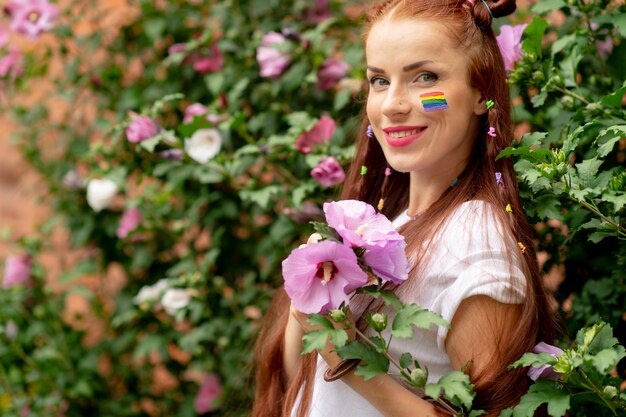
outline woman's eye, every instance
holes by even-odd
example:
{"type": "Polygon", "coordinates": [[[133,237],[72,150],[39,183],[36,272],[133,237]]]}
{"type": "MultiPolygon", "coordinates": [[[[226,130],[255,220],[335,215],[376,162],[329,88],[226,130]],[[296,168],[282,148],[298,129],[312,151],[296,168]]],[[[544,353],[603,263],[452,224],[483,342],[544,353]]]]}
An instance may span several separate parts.
{"type": "Polygon", "coordinates": [[[428,73],[423,73],[421,74],[417,77],[417,81],[421,82],[425,82],[427,83],[436,81],[438,78],[438,76],[437,75],[433,73],[427,72],[428,73]]]}
{"type": "Polygon", "coordinates": [[[374,87],[380,87],[388,85],[388,81],[383,78],[377,77],[373,77],[375,78],[370,79],[370,84],[374,87]]]}

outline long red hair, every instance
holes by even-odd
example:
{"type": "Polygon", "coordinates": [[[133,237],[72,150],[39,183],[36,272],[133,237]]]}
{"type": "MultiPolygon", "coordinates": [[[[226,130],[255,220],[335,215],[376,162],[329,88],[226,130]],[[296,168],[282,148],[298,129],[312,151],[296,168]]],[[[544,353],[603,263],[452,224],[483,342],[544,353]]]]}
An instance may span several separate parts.
{"type": "MultiPolygon", "coordinates": [[[[491,25],[491,18],[511,14],[515,9],[515,0],[485,0],[491,14],[482,0],[474,0],[473,4],[465,0],[388,0],[373,6],[368,15],[368,23],[364,36],[365,43],[370,28],[383,19],[433,19],[448,29],[451,39],[463,48],[469,59],[468,78],[472,87],[478,90],[486,100],[493,99],[494,107],[481,117],[481,127],[467,166],[459,176],[457,186],[448,189],[422,216],[400,229],[408,243],[407,251],[414,254],[436,231],[450,214],[464,202],[475,199],[483,200],[492,206],[500,223],[506,226],[505,233],[525,248],[521,251],[522,267],[527,278],[526,296],[519,308],[511,338],[499,337],[494,361],[485,372],[470,374],[476,393],[474,408],[494,412],[513,405],[526,390],[526,371],[522,368],[509,370],[508,366],[540,341],[553,342],[555,329],[553,317],[542,284],[532,240],[533,230],[527,222],[520,202],[516,176],[510,157],[496,160],[497,155],[511,144],[513,133],[510,98],[503,61],[491,25]],[[501,172],[505,187],[499,186],[495,180],[495,172],[501,172]],[[494,139],[486,134],[491,125],[498,134],[494,139]],[[503,209],[510,204],[511,213],[503,209]]],[[[312,384],[316,363],[315,355],[303,356],[298,374],[288,386],[283,378],[282,349],[285,328],[289,312],[289,300],[280,289],[256,345],[256,395],[251,417],[290,417],[297,395],[301,392],[297,416],[304,417],[310,405],[312,384]]],[[[366,138],[367,118],[364,112],[356,142],[356,153],[343,188],[341,199],[358,199],[376,206],[383,193],[385,198],[383,213],[393,219],[408,206],[409,174],[395,172],[385,180],[384,172],[387,167],[379,142],[366,138]],[[363,165],[368,168],[368,174],[362,177],[360,170],[363,165]]],[[[414,271],[424,259],[418,259],[414,271]]]]}

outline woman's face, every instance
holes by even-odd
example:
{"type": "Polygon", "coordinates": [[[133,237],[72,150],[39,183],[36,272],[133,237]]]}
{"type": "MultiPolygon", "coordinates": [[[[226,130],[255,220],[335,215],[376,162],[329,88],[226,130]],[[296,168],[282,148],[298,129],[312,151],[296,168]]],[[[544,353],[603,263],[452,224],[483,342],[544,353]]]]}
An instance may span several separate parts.
{"type": "Polygon", "coordinates": [[[428,176],[441,176],[453,178],[459,174],[467,164],[479,124],[478,116],[486,111],[485,104],[479,92],[468,84],[468,59],[461,49],[455,45],[445,32],[445,26],[433,20],[412,19],[408,20],[385,20],[377,23],[371,28],[366,45],[367,75],[370,84],[367,102],[367,114],[372,128],[390,166],[399,172],[415,172],[428,176]]]}

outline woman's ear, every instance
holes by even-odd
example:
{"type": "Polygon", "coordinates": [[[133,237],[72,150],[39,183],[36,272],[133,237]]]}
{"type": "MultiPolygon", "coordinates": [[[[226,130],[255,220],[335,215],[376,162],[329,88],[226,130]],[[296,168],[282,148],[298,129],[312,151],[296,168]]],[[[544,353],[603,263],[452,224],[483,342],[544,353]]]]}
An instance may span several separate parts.
{"type": "Polygon", "coordinates": [[[487,101],[483,95],[480,92],[476,91],[475,93],[476,101],[475,99],[474,109],[474,113],[478,116],[480,116],[486,113],[488,109],[487,110],[486,101],[487,101]]]}

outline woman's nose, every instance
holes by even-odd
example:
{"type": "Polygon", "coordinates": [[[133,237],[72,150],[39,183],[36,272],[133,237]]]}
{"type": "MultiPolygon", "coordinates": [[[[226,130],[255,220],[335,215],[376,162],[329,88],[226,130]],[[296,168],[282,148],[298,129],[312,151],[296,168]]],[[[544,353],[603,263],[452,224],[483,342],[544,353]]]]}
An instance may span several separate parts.
{"type": "Polygon", "coordinates": [[[395,116],[407,114],[411,111],[411,103],[409,99],[409,96],[406,91],[402,88],[390,88],[384,101],[382,111],[385,116],[390,118],[395,116]]]}

